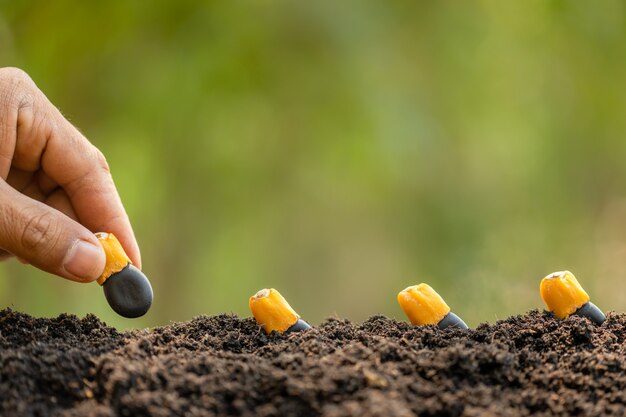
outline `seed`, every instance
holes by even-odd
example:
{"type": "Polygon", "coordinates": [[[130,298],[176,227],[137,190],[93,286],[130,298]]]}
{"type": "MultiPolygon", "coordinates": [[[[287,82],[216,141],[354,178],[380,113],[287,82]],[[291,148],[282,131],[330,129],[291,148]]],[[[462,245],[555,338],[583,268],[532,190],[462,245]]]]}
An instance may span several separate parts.
{"type": "Polygon", "coordinates": [[[441,329],[453,326],[465,330],[469,328],[460,317],[450,311],[450,307],[445,302],[441,296],[431,287],[424,283],[408,287],[399,293],[397,298],[400,306],[413,325],[436,325],[441,329]]]}
{"type": "Polygon", "coordinates": [[[127,318],[136,318],[144,315],[152,305],[153,293],[149,280],[140,270],[133,265],[116,237],[111,233],[96,233],[96,237],[100,240],[106,255],[106,265],[103,273],[97,282],[102,286],[107,301],[113,310],[120,315],[127,318]]]}
{"type": "Polygon", "coordinates": [[[259,291],[249,299],[249,307],[256,321],[264,330],[268,335],[273,331],[286,334],[293,332],[308,330],[312,327],[301,318],[292,308],[280,293],[277,290],[273,289],[263,289],[259,291]]]}
{"type": "Polygon", "coordinates": [[[540,286],[540,294],[549,311],[553,312],[556,317],[564,319],[573,314],[583,317],[585,317],[594,323],[600,325],[606,320],[604,313],[596,306],[590,302],[590,298],[572,273],[568,271],[559,271],[551,274],[542,279],[540,286]]]}
{"type": "Polygon", "coordinates": [[[121,316],[128,318],[135,318],[143,316],[148,311],[151,306],[153,298],[153,292],[149,281],[145,275],[137,268],[133,264],[128,264],[125,268],[118,272],[113,274],[108,278],[103,286],[104,293],[107,300],[112,309],[121,316]]]}

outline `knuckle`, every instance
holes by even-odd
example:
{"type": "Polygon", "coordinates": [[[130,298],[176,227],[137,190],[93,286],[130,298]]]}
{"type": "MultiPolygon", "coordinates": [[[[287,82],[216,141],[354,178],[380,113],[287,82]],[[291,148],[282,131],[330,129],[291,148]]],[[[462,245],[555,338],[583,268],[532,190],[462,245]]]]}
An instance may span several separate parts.
{"type": "Polygon", "coordinates": [[[8,85],[13,86],[17,89],[21,87],[34,85],[34,83],[30,76],[24,71],[18,68],[10,67],[6,67],[4,68],[0,68],[0,79],[4,85],[8,85]]]}
{"type": "Polygon", "coordinates": [[[32,80],[28,74],[23,70],[19,68],[13,67],[5,67],[0,69],[0,77],[4,80],[15,82],[32,82],[32,80]]]}
{"type": "Polygon", "coordinates": [[[19,106],[26,105],[33,99],[32,91],[34,86],[34,82],[26,72],[18,68],[10,67],[6,67],[4,68],[0,68],[0,95],[4,104],[15,103],[16,101],[19,106]]]}
{"type": "Polygon", "coordinates": [[[23,248],[27,251],[37,253],[47,253],[55,246],[59,238],[59,231],[53,216],[51,213],[43,213],[31,217],[26,223],[21,233],[20,241],[23,248]]]}
{"type": "Polygon", "coordinates": [[[94,158],[96,166],[100,169],[101,169],[107,173],[110,173],[110,167],[106,158],[104,154],[98,149],[94,147],[94,158]]]}

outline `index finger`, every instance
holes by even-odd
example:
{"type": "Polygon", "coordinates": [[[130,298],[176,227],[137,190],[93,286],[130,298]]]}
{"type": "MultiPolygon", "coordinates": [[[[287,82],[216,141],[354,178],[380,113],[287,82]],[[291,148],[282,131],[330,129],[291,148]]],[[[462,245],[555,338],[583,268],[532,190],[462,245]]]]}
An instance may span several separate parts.
{"type": "MultiPolygon", "coordinates": [[[[116,235],[131,260],[137,267],[141,269],[141,259],[138,245],[128,217],[113,181],[108,164],[103,154],[84,137],[42,94],[34,102],[32,111],[43,119],[53,121],[49,125],[44,122],[48,129],[36,129],[37,133],[45,136],[46,145],[40,159],[42,168],[47,175],[64,189],[69,197],[79,222],[93,232],[110,232],[116,235]]],[[[18,149],[20,141],[18,136],[18,149]]]]}

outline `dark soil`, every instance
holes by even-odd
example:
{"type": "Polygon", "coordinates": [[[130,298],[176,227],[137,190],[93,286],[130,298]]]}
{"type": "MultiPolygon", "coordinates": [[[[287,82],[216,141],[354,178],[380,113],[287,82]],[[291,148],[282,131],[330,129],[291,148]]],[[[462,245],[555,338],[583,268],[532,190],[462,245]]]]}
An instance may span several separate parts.
{"type": "Polygon", "coordinates": [[[466,332],[453,329],[439,330],[433,327],[416,327],[376,315],[361,325],[332,318],[313,330],[288,336],[264,334],[252,320],[231,316],[199,317],[191,321],[145,331],[119,332],[91,316],[81,319],[66,314],[54,319],[37,319],[8,309],[0,312],[0,416],[153,416],[194,415],[291,416],[528,416],[626,416],[626,379],[625,314],[611,314],[600,328],[577,316],[561,322],[538,310],[466,332]]]}

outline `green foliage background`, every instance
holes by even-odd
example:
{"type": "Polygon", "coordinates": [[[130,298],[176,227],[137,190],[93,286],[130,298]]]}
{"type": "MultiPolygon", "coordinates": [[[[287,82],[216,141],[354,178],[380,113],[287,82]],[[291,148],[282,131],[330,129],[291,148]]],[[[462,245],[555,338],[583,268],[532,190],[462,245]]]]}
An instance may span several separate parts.
{"type": "Polygon", "coordinates": [[[331,314],[359,321],[377,312],[402,319],[395,297],[398,291],[411,284],[428,281],[471,326],[543,306],[538,293],[538,280],[552,271],[570,268],[602,309],[623,311],[626,305],[626,14],[622,1],[546,1],[340,1],[88,2],[0,1],[0,65],[23,67],[49,97],[107,156],[142,249],[144,269],[153,282],[156,302],[147,317],[130,322],[111,312],[97,284],[75,284],[10,261],[0,267],[0,304],[38,315],[92,312],[119,328],[151,326],[224,311],[248,316],[247,298],[262,287],[277,287],[303,316],[315,324],[331,314]]]}

